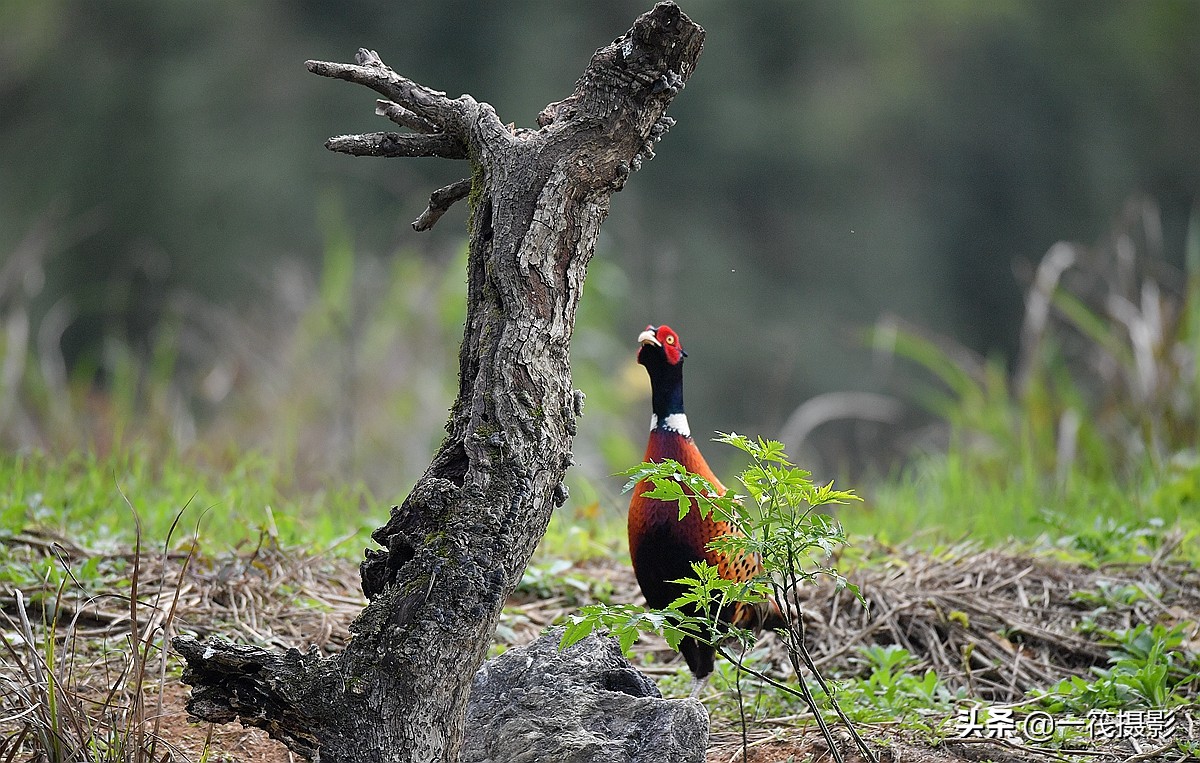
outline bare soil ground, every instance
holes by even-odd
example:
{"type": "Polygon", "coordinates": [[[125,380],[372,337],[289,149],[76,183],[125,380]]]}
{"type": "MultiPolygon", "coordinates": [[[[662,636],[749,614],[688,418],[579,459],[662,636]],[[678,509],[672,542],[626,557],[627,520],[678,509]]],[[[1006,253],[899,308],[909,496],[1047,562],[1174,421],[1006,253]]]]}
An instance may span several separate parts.
{"type": "MultiPolygon", "coordinates": [[[[821,670],[851,676],[859,665],[852,659],[862,646],[898,644],[922,659],[914,671],[934,670],[948,688],[988,702],[1018,702],[1033,690],[1107,664],[1107,649],[1075,627],[1086,617],[1104,629],[1125,629],[1140,623],[1188,624],[1192,650],[1200,649],[1200,573],[1193,567],[1170,560],[1169,549],[1149,563],[1091,568],[1032,557],[1004,549],[980,550],[965,546],[935,554],[879,546],[867,549],[846,573],[861,589],[870,606],[865,610],[848,592],[813,586],[805,607],[810,649],[821,670]],[[1103,593],[1116,590],[1138,591],[1125,605],[1103,593]]],[[[217,559],[149,554],[138,560],[141,633],[167,624],[172,632],[207,636],[219,634],[236,641],[337,653],[346,642],[349,624],[363,606],[355,563],[324,557],[301,557],[267,546],[250,553],[217,559]],[[175,616],[169,623],[166,613],[175,600],[175,616]]],[[[131,639],[128,579],[134,564],[129,554],[95,554],[58,539],[24,536],[5,540],[10,556],[68,560],[73,569],[86,563],[125,571],[125,591],[112,590],[117,580],[66,587],[58,602],[59,635],[73,622],[75,638],[60,645],[60,665],[72,665],[72,690],[81,696],[101,697],[111,688],[131,639]]],[[[614,601],[640,600],[631,570],[615,561],[601,559],[561,570],[517,591],[497,632],[497,645],[510,646],[533,641],[543,629],[599,592],[614,601]]],[[[158,734],[179,759],[233,760],[275,763],[294,759],[286,749],[257,730],[189,723],[184,708],[187,689],[177,680],[179,665],[172,659],[166,676],[158,734]]],[[[861,729],[885,761],[930,761],[1064,759],[1052,751],[1040,751],[1011,742],[986,743],[981,740],[928,742],[894,724],[875,724],[861,729]]],[[[797,718],[764,718],[750,730],[751,762],[831,759],[814,725],[797,718]]],[[[5,685],[0,738],[19,729],[19,696],[10,690],[24,680],[11,652],[5,653],[0,679],[5,685]]],[[[731,763],[741,758],[742,733],[725,721],[714,722],[709,762],[731,763]]],[[[662,642],[646,638],[634,648],[653,677],[677,673],[677,659],[662,642]]],[[[1119,741],[1089,751],[1088,760],[1153,760],[1146,750],[1119,741]]],[[[761,642],[773,671],[786,676],[788,660],[769,636],[761,642]]],[[[158,681],[146,680],[147,707],[158,707],[158,681]]],[[[5,613],[14,618],[14,592],[4,591],[5,613]]],[[[705,699],[709,705],[733,700],[716,690],[705,699]]],[[[43,610],[29,606],[30,621],[41,622],[43,610]]],[[[5,636],[20,647],[19,633],[5,636]]]]}

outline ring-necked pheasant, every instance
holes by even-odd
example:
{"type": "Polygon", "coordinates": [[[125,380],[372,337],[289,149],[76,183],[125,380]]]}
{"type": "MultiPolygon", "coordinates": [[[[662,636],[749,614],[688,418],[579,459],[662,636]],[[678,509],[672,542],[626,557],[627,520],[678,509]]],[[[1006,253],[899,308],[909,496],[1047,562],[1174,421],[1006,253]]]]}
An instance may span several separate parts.
{"type": "MultiPolygon", "coordinates": [[[[629,549],[637,580],[650,608],[663,609],[684,592],[683,586],[669,581],[695,576],[691,565],[702,560],[719,569],[720,577],[740,582],[760,574],[761,565],[755,557],[730,558],[705,547],[712,539],[730,533],[731,527],[710,514],[705,518],[695,506],[680,521],[677,503],[647,498],[643,494],[653,486],[644,480],[634,487],[628,515],[629,549]]],[[[693,473],[705,477],[722,495],[726,490],[713,473],[694,442],[684,410],[682,364],[686,356],[676,332],[665,326],[649,326],[639,336],[638,363],[646,368],[651,381],[653,414],[645,461],[654,462],[672,458],[693,473]]],[[[739,606],[722,613],[722,619],[739,627],[781,627],[785,624],[777,608],[765,604],[757,607],[739,606]]],[[[697,683],[694,689],[698,690],[714,668],[715,647],[687,637],[679,647],[697,683]]]]}

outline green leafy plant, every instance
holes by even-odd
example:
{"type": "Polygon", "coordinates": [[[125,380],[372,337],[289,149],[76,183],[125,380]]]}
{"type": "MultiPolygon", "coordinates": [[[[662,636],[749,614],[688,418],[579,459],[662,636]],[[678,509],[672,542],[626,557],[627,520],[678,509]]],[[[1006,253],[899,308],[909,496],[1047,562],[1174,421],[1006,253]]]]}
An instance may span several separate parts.
{"type": "Polygon", "coordinates": [[[857,587],[840,575],[832,563],[836,551],[848,542],[839,523],[816,508],[859,500],[855,493],[812,482],[810,473],[790,463],[780,442],[720,432],[715,441],[733,446],[750,458],[750,465],[737,476],[745,495],[719,494],[710,483],[673,460],[642,464],[624,473],[629,477],[626,491],[644,479],[654,486],[644,496],[678,503],[680,519],[694,509],[730,524],[734,531],[711,542],[709,547],[732,558],[751,555],[761,560],[762,574],[742,583],[721,578],[716,568],[702,561],[693,565],[693,576],[675,582],[685,585],[685,592],[666,609],[653,611],[630,605],[591,605],[571,617],[561,640],[565,648],[598,628],[608,628],[627,651],[642,631],[658,633],[675,649],[686,635],[711,644],[736,667],[735,688],[741,697],[740,675],[743,670],[801,699],[812,713],[836,759],[841,760],[840,748],[825,720],[820,702],[807,682],[812,679],[847,728],[860,751],[872,761],[875,757],[835,701],[833,691],[815,665],[806,647],[800,592],[823,576],[832,579],[837,587],[849,589],[866,606],[857,587]],[[738,605],[758,606],[769,599],[784,615],[787,626],[775,632],[787,649],[797,680],[796,685],[784,684],[748,666],[743,657],[754,640],[754,633],[722,623],[721,614],[738,605]],[[727,647],[729,641],[741,647],[737,654],[727,647]]]}
{"type": "Polygon", "coordinates": [[[1134,522],[1124,522],[1111,517],[1095,517],[1090,526],[1078,527],[1078,521],[1069,519],[1059,512],[1041,511],[1039,520],[1051,529],[1056,548],[1077,552],[1073,559],[1093,565],[1116,561],[1148,560],[1171,542],[1172,531],[1168,529],[1163,519],[1156,517],[1134,522]]]}
{"type": "Polygon", "coordinates": [[[1082,590],[1073,592],[1070,596],[1071,600],[1094,604],[1101,608],[1129,606],[1147,598],[1147,591],[1140,586],[1132,584],[1120,585],[1101,580],[1097,582],[1097,587],[1095,591],[1082,590]]]}
{"type": "Polygon", "coordinates": [[[928,669],[918,676],[910,671],[920,660],[901,646],[893,645],[876,645],[860,648],[858,657],[867,670],[866,676],[856,678],[844,685],[841,696],[848,699],[858,710],[857,716],[862,720],[874,721],[889,720],[903,716],[928,731],[933,730],[916,716],[938,712],[943,715],[957,697],[944,686],[935,672],[928,669]]]}
{"type": "Polygon", "coordinates": [[[1124,630],[1099,630],[1109,647],[1109,667],[1092,667],[1092,681],[1076,675],[1065,679],[1046,691],[1037,693],[1036,697],[1052,711],[1065,709],[1080,713],[1095,709],[1158,708],[1191,702],[1200,687],[1200,656],[1185,649],[1186,632],[1191,625],[1181,623],[1169,628],[1161,624],[1150,626],[1143,624],[1124,630]]]}

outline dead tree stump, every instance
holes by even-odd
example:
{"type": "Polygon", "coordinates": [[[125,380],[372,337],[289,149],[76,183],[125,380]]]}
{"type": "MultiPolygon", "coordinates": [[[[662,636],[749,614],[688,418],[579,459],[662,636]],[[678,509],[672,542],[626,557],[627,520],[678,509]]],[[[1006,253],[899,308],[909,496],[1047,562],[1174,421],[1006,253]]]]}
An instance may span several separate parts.
{"type": "Polygon", "coordinates": [[[408,131],[335,137],[326,144],[332,150],[363,156],[431,156],[470,161],[470,177],[436,192],[414,227],[426,230],[456,200],[469,199],[468,302],[457,398],[450,412],[445,440],[410,495],[372,536],[384,549],[368,552],[362,566],[363,590],[371,601],[351,627],[352,638],[344,652],[332,658],[180,637],[173,644],[188,663],[183,679],[194,687],[188,711],[205,720],[257,725],[304,757],[334,763],[372,761],[457,761],[471,679],[485,656],[500,613],[549,521],[553,508],[567,497],[562,483],[583,395],[572,389],[568,352],[585,275],[612,193],[619,191],[672,122],[663,112],[697,65],[705,33],[672,3],[664,1],[639,18],[627,33],[596,52],[570,96],[543,109],[535,129],[515,129],[502,123],[493,108],[466,95],[454,99],[395,74],[373,51],[359,50],[356,65],[308,61],[310,72],[362,84],[383,96],[376,111],[408,131]]]}

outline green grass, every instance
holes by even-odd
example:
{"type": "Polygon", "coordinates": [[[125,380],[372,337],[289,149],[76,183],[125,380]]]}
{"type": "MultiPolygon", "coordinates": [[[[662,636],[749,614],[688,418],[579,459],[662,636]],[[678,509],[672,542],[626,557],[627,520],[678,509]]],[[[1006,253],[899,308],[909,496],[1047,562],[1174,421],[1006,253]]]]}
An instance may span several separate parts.
{"type": "Polygon", "coordinates": [[[1192,561],[1200,560],[1194,540],[1200,531],[1200,463],[1180,464],[1157,475],[1147,466],[1141,478],[1128,482],[1110,478],[1076,475],[1064,486],[1017,469],[1006,475],[994,478],[975,466],[961,450],[928,459],[900,477],[870,488],[865,505],[848,507],[838,515],[851,535],[870,536],[886,543],[918,542],[932,544],[968,539],[990,546],[1015,539],[1029,546],[1050,546],[1087,552],[1097,561],[1140,561],[1153,554],[1173,531],[1182,534],[1181,552],[1192,561]]]}
{"type": "MultiPolygon", "coordinates": [[[[217,554],[232,549],[252,549],[266,535],[283,547],[302,548],[312,553],[328,551],[350,559],[360,555],[372,531],[386,521],[390,508],[403,497],[381,498],[362,485],[328,478],[320,489],[303,486],[275,460],[260,453],[223,453],[219,459],[159,453],[148,446],[137,445],[106,456],[75,452],[62,456],[36,451],[0,454],[0,539],[24,533],[37,533],[65,539],[94,551],[131,547],[140,521],[144,541],[154,546],[166,538],[175,516],[184,513],[173,542],[178,547],[187,546],[196,534],[202,553],[217,554]]],[[[562,559],[577,561],[626,555],[624,507],[605,505],[582,479],[573,479],[573,500],[555,513],[533,562],[545,566],[562,559]]]]}
{"type": "MultiPolygon", "coordinates": [[[[133,541],[136,509],[148,543],[163,539],[175,515],[186,508],[182,524],[188,536],[199,522],[201,546],[210,552],[254,545],[265,532],[284,546],[301,546],[351,557],[358,555],[375,527],[382,524],[393,501],[378,497],[362,486],[330,480],[317,491],[302,489],[275,461],[257,454],[229,454],[218,464],[172,455],[165,458],[147,448],[136,447],[105,457],[75,452],[62,457],[33,452],[0,455],[0,538],[26,531],[49,532],[90,548],[128,546],[133,541]]],[[[1148,479],[1136,490],[1112,480],[1078,480],[1067,490],[1020,479],[989,481],[971,473],[951,455],[930,461],[906,477],[874,486],[866,503],[843,507],[838,516],[851,536],[872,537],[886,543],[942,543],[967,538],[988,546],[1016,538],[1030,547],[1051,547],[1094,563],[1146,560],[1175,532],[1184,534],[1179,553],[1196,562],[1200,524],[1200,466],[1178,466],[1156,483],[1148,479]]],[[[576,488],[569,503],[555,513],[534,560],[609,558],[626,555],[624,495],[605,501],[576,488]]]]}
{"type": "Polygon", "coordinates": [[[140,520],[145,541],[154,545],[164,540],[175,517],[182,511],[184,533],[176,533],[175,540],[182,545],[198,526],[201,547],[211,553],[256,544],[265,533],[284,545],[356,555],[374,525],[382,522],[387,504],[374,498],[362,486],[332,483],[316,491],[299,490],[293,479],[271,460],[255,454],[236,454],[213,466],[198,459],[152,452],[148,447],[135,446],[104,457],[77,452],[60,457],[37,452],[3,453],[0,463],[0,537],[26,532],[50,533],[88,548],[131,547],[140,520]]]}

